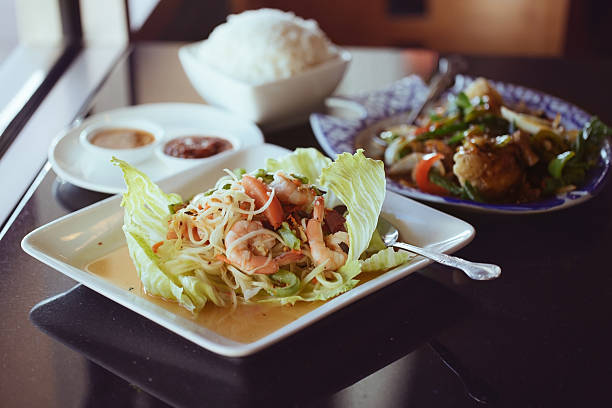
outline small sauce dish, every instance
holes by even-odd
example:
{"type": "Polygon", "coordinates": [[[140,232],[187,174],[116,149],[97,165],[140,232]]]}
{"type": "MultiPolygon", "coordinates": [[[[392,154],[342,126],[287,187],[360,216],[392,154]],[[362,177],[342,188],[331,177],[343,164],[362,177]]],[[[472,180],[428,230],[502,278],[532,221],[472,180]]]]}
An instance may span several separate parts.
{"type": "Polygon", "coordinates": [[[224,153],[239,149],[241,143],[238,139],[228,136],[222,136],[209,132],[205,132],[197,130],[184,130],[167,136],[165,140],[156,147],[156,153],[158,157],[170,166],[176,168],[186,168],[207,161],[224,153]]]}
{"type": "Polygon", "coordinates": [[[84,128],[79,136],[80,143],[86,150],[98,159],[108,161],[114,156],[131,164],[141,162],[150,157],[163,140],[164,132],[162,127],[150,121],[138,119],[123,119],[110,122],[96,122],[84,128]]]}

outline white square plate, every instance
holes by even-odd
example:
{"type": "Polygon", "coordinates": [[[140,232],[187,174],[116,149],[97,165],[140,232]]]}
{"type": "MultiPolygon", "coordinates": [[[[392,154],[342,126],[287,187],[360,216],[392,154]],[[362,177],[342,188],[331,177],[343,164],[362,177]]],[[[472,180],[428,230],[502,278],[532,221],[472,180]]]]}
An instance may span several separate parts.
{"type": "MultiPolygon", "coordinates": [[[[103,278],[84,270],[87,264],[126,244],[121,227],[123,223],[123,210],[120,206],[121,196],[114,196],[56,220],[33,231],[22,240],[22,247],[27,253],[95,291],[152,320],[170,330],[211,351],[222,355],[235,357],[249,355],[271,345],[345,306],[429,264],[429,260],[417,256],[408,264],[396,268],[337,297],[279,329],[253,342],[243,343],[228,339],[185,318],[177,315],[124,289],[118,287],[103,278]],[[98,242],[112,243],[101,247],[98,242]]],[[[407,242],[449,253],[456,251],[469,243],[474,237],[474,228],[465,222],[394,193],[388,192],[381,212],[400,229],[400,237],[407,242]]],[[[170,177],[158,182],[166,192],[177,192],[186,198],[211,187],[222,174],[222,169],[241,167],[251,169],[262,167],[266,158],[283,156],[289,151],[276,145],[264,144],[244,150],[237,151],[170,177]]]]}

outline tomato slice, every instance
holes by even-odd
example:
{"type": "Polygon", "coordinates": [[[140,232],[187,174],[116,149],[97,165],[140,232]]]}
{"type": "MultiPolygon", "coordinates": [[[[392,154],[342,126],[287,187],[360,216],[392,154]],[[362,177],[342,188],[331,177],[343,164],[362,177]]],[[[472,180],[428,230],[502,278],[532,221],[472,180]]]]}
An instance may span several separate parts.
{"type": "Polygon", "coordinates": [[[429,126],[422,126],[424,127],[417,128],[414,133],[417,136],[427,132],[428,130],[429,132],[429,126]]]}
{"type": "Polygon", "coordinates": [[[415,180],[418,187],[422,192],[439,195],[445,195],[449,193],[445,188],[433,183],[429,179],[429,173],[434,163],[444,158],[444,156],[438,153],[431,153],[424,156],[417,164],[415,168],[415,180]]]}
{"type": "MultiPolygon", "coordinates": [[[[255,200],[255,204],[257,209],[261,208],[269,199],[269,193],[265,184],[255,177],[248,175],[243,175],[242,180],[242,184],[245,189],[247,195],[248,195],[255,200]]],[[[264,214],[272,226],[276,229],[280,227],[284,217],[283,209],[280,202],[276,196],[272,200],[268,208],[264,212],[264,214]]]]}

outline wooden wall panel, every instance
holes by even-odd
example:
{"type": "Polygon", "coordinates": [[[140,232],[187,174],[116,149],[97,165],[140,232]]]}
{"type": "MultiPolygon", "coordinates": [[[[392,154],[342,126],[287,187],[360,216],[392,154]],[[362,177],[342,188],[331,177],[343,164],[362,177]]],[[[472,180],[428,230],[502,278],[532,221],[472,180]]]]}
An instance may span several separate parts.
{"type": "Polygon", "coordinates": [[[302,1],[280,0],[230,0],[232,12],[268,7],[290,10],[303,17],[315,19],[334,42],[345,45],[421,46],[447,52],[505,55],[533,55],[554,56],[563,54],[566,28],[570,0],[427,0],[426,13],[421,16],[392,16],[387,13],[387,4],[385,0],[310,0],[302,1]]]}

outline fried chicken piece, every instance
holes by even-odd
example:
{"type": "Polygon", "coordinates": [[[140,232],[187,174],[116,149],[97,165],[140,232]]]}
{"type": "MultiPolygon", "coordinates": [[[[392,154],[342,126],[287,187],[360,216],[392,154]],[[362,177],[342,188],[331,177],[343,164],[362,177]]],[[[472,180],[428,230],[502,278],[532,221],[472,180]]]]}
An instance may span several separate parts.
{"type": "Polygon", "coordinates": [[[485,79],[480,77],[475,80],[466,88],[464,92],[470,100],[476,97],[480,97],[484,98],[489,106],[489,111],[499,114],[501,106],[503,105],[503,100],[501,96],[493,86],[485,79]]]}
{"type": "Polygon", "coordinates": [[[462,186],[468,181],[484,198],[494,201],[512,197],[525,179],[525,173],[520,159],[521,151],[517,144],[511,143],[503,147],[495,146],[494,142],[484,137],[474,137],[463,144],[455,154],[453,170],[462,186]]]}

